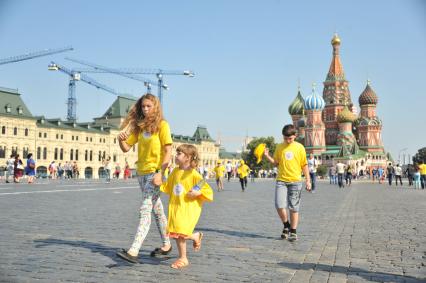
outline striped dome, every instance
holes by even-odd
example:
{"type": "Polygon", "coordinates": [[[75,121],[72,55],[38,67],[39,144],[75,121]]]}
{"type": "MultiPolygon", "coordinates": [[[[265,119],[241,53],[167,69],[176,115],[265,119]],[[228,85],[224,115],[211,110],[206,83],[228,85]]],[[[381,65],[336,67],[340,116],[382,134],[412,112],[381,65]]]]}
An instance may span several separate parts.
{"type": "Polygon", "coordinates": [[[344,123],[349,122],[353,123],[357,118],[348,108],[346,105],[345,107],[337,116],[337,121],[340,123],[344,123]]]}
{"type": "Polygon", "coordinates": [[[305,106],[305,110],[323,110],[325,106],[325,102],[323,98],[315,92],[315,90],[314,85],[312,89],[312,94],[307,97],[306,97],[304,105],[305,106]]]}
{"type": "Polygon", "coordinates": [[[303,115],[304,109],[304,100],[301,94],[300,90],[299,90],[297,95],[293,102],[290,105],[288,109],[290,115],[303,115]]]}
{"type": "Polygon", "coordinates": [[[374,105],[378,103],[378,98],[376,94],[373,90],[370,85],[370,81],[368,81],[366,87],[362,93],[359,98],[359,104],[361,105],[374,104],[374,105]]]}

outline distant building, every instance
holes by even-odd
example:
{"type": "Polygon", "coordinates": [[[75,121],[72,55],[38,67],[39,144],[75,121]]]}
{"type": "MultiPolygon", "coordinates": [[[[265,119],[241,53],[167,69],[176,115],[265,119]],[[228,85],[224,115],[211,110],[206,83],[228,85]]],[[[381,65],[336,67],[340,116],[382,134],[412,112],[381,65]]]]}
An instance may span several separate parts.
{"type": "MultiPolygon", "coordinates": [[[[0,88],[0,168],[5,164],[11,154],[19,154],[23,160],[31,152],[37,163],[37,173],[47,173],[47,168],[51,161],[63,164],[67,161],[78,163],[81,178],[98,178],[103,175],[102,158],[110,156],[114,167],[118,163],[122,169],[127,161],[133,170],[137,161],[137,151],[135,146],[125,155],[119,147],[117,137],[120,131],[119,127],[136,100],[131,97],[119,96],[101,117],[94,118],[94,122],[86,122],[82,123],[63,121],[59,118],[49,119],[42,116],[33,116],[25,104],[17,90],[5,88],[0,88]]],[[[219,158],[219,148],[209,134],[205,126],[198,126],[192,137],[172,134],[173,141],[172,152],[174,161],[176,147],[183,143],[190,143],[196,146],[200,154],[200,162],[214,166],[219,158]]],[[[5,172],[0,169],[0,175],[5,172]]]]}
{"type": "Polygon", "coordinates": [[[333,54],[332,61],[324,84],[323,95],[318,95],[313,87],[312,93],[304,99],[299,90],[295,99],[289,107],[289,112],[292,118],[293,124],[298,130],[297,140],[305,145],[307,153],[313,153],[316,159],[322,163],[330,166],[340,161],[356,165],[358,172],[372,169],[372,167],[385,167],[388,159],[387,155],[384,149],[381,135],[382,127],[382,122],[376,114],[378,99],[368,80],[366,87],[359,97],[360,115],[352,101],[349,89],[349,82],[346,80],[339,52],[341,41],[337,34],[332,38],[333,54]]]}

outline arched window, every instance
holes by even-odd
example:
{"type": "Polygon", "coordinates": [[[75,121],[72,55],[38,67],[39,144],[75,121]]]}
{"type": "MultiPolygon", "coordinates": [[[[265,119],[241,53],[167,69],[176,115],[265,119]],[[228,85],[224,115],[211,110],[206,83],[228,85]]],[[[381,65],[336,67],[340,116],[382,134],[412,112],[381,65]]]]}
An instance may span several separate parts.
{"type": "Polygon", "coordinates": [[[62,159],[63,161],[63,150],[61,147],[60,152],[60,157],[59,155],[61,161],[62,159]]]}
{"type": "Polygon", "coordinates": [[[98,161],[101,161],[102,159],[102,153],[100,150],[98,156],[98,161]]]}
{"type": "Polygon", "coordinates": [[[23,158],[26,158],[29,152],[29,148],[28,147],[24,147],[23,150],[23,158]]]}
{"type": "Polygon", "coordinates": [[[5,146],[0,146],[0,158],[5,158],[6,152],[5,154],[6,149],[5,146]]]}
{"type": "Polygon", "coordinates": [[[73,160],[74,158],[74,151],[72,148],[70,151],[70,160],[73,160]]]}
{"type": "Polygon", "coordinates": [[[79,158],[78,153],[79,153],[77,148],[75,151],[75,160],[79,161],[78,160],[78,156],[79,158]]]}
{"type": "Polygon", "coordinates": [[[89,160],[88,159],[88,150],[85,150],[85,161],[89,160]]]}
{"type": "Polygon", "coordinates": [[[55,148],[54,151],[54,160],[58,160],[58,148],[55,148]]]}
{"type": "Polygon", "coordinates": [[[14,127],[13,134],[16,135],[17,135],[18,130],[17,127],[14,127]]]}
{"type": "Polygon", "coordinates": [[[44,147],[43,150],[43,159],[46,160],[47,158],[47,147],[44,147]]]}
{"type": "Polygon", "coordinates": [[[27,127],[24,131],[24,135],[27,136],[29,135],[29,131],[27,127]]]}
{"type": "Polygon", "coordinates": [[[91,149],[90,152],[89,157],[90,161],[92,161],[92,157],[93,153],[91,149]]]}
{"type": "Polygon", "coordinates": [[[37,159],[40,160],[41,158],[41,147],[37,147],[37,159]]]}
{"type": "Polygon", "coordinates": [[[2,126],[2,134],[6,134],[6,127],[4,126],[2,126]]]}

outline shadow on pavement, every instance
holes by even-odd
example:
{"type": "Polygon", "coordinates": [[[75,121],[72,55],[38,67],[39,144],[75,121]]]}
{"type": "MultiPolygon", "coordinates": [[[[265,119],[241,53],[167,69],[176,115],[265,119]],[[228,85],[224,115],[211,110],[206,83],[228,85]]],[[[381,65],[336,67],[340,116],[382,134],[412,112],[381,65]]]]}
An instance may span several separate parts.
{"type": "Polygon", "coordinates": [[[270,237],[262,235],[250,233],[239,231],[226,230],[218,229],[204,228],[202,227],[198,228],[197,226],[196,230],[198,231],[207,232],[214,232],[231,236],[238,237],[255,238],[259,238],[275,240],[282,240],[276,237],[270,237]]]}
{"type": "MultiPolygon", "coordinates": [[[[74,247],[89,249],[93,253],[97,253],[110,258],[115,262],[105,266],[109,268],[127,266],[133,266],[134,264],[128,262],[120,258],[115,254],[120,249],[103,245],[102,244],[78,240],[76,241],[50,238],[46,239],[42,239],[34,240],[34,243],[36,243],[36,248],[41,248],[46,246],[55,245],[64,245],[74,247]]],[[[139,256],[140,262],[141,264],[159,265],[163,261],[170,259],[172,257],[167,257],[155,258],[148,256],[139,256]]]]}
{"type": "Polygon", "coordinates": [[[324,271],[332,273],[340,273],[348,275],[352,275],[361,277],[368,281],[377,282],[425,282],[425,278],[418,278],[410,276],[406,276],[388,273],[379,272],[375,272],[359,268],[354,267],[350,267],[331,265],[320,264],[310,263],[302,263],[304,264],[295,263],[281,262],[280,265],[289,268],[296,270],[311,270],[324,271]]]}

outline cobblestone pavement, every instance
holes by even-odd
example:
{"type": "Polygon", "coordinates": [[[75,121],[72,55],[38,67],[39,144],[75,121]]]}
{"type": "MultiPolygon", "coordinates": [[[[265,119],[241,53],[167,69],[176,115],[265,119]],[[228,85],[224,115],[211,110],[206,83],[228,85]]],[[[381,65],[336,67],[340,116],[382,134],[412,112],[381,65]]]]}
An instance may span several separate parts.
{"type": "MultiPolygon", "coordinates": [[[[242,193],[237,182],[225,183],[225,191],[215,194],[215,202],[206,204],[197,229],[205,233],[201,252],[192,252],[192,245],[188,245],[190,266],[183,270],[174,270],[169,267],[177,255],[176,244],[170,258],[149,258],[149,252],[160,244],[160,237],[154,223],[142,248],[140,258],[141,264],[131,265],[116,257],[115,252],[120,248],[128,248],[136,231],[141,194],[135,180],[127,182],[122,181],[109,184],[101,182],[54,181],[30,186],[25,184],[0,184],[0,282],[216,282],[220,281],[243,282],[426,282],[426,191],[362,182],[354,182],[351,188],[340,189],[321,181],[315,194],[304,192],[302,196],[300,224],[298,228],[299,241],[292,243],[279,238],[283,226],[278,219],[273,203],[273,181],[267,180],[250,183],[246,192],[242,193]]],[[[163,201],[167,204],[167,196],[162,196],[163,201]]]]}

